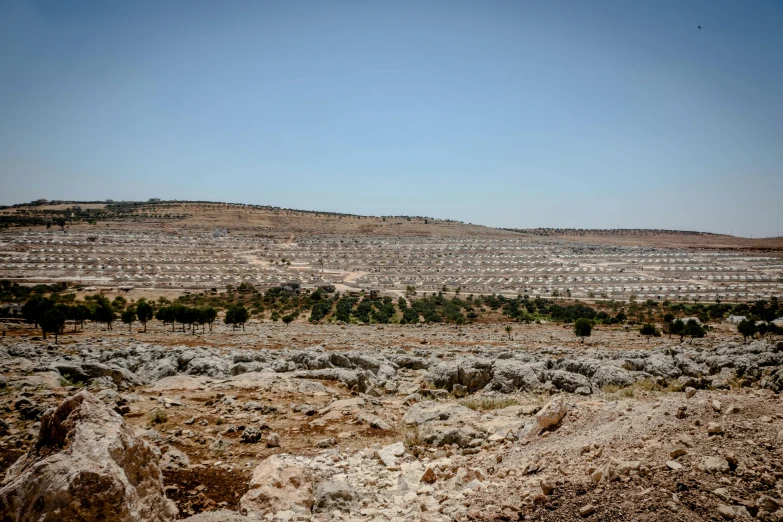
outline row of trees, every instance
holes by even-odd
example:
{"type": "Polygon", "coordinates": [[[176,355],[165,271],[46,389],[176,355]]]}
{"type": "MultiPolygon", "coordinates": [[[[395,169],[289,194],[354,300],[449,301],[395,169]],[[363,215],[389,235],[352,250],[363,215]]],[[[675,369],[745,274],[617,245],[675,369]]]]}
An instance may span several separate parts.
{"type": "Polygon", "coordinates": [[[44,339],[48,333],[54,334],[56,343],[59,335],[64,331],[66,321],[73,321],[75,331],[77,326],[82,327],[87,320],[106,323],[109,329],[116,318],[116,314],[110,302],[104,297],[83,303],[75,304],[69,304],[48,298],[35,295],[26,302],[22,309],[22,316],[27,321],[41,327],[44,339]]]}
{"type": "MultiPolygon", "coordinates": [[[[54,334],[56,342],[64,330],[66,321],[73,321],[74,331],[88,320],[105,324],[109,330],[118,318],[130,328],[137,321],[142,323],[146,333],[148,321],[154,318],[166,324],[172,324],[172,332],[179,323],[184,333],[187,325],[194,335],[197,326],[201,326],[203,332],[208,324],[210,332],[219,312],[213,307],[189,307],[176,303],[156,308],[144,299],[119,311],[117,303],[113,303],[103,296],[95,296],[86,302],[70,304],[39,296],[33,296],[22,308],[22,315],[25,320],[42,329],[44,339],[50,334],[54,334]]],[[[245,323],[249,320],[250,314],[244,306],[231,306],[225,314],[225,323],[232,325],[232,330],[241,325],[243,331],[245,323]]]]}
{"type": "Polygon", "coordinates": [[[754,319],[744,319],[738,324],[737,329],[739,333],[743,336],[743,341],[747,342],[748,337],[752,338],[756,333],[763,339],[768,334],[775,334],[779,335],[783,334],[783,329],[772,323],[762,322],[757,323],[754,319]]]}

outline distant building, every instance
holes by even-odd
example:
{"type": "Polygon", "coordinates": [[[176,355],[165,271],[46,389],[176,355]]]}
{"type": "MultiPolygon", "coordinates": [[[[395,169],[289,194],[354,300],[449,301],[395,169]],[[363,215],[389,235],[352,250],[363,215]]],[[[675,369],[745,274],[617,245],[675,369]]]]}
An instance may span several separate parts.
{"type": "Polygon", "coordinates": [[[700,325],[702,324],[698,317],[683,317],[685,318],[681,318],[682,322],[687,324],[691,320],[696,322],[696,323],[700,325]]]}
{"type": "Polygon", "coordinates": [[[22,311],[22,305],[15,303],[8,303],[0,305],[0,316],[14,316],[21,315],[22,311]]]}
{"type": "Polygon", "coordinates": [[[728,322],[736,324],[740,323],[742,321],[747,319],[747,317],[743,315],[730,315],[727,320],[728,322]]]}
{"type": "Polygon", "coordinates": [[[162,200],[159,198],[149,198],[148,202],[159,202],[162,200]]]}
{"type": "Polygon", "coordinates": [[[289,281],[289,282],[282,283],[280,287],[282,291],[295,294],[300,294],[300,282],[289,281]]]}
{"type": "Polygon", "coordinates": [[[379,299],[380,297],[380,290],[376,289],[370,289],[369,292],[369,299],[374,300],[379,299]]]}
{"type": "Polygon", "coordinates": [[[783,327],[783,317],[771,321],[773,322],[771,323],[779,327],[783,327]]]}
{"type": "Polygon", "coordinates": [[[318,289],[325,293],[331,293],[335,292],[336,289],[334,285],[330,284],[324,284],[318,286],[318,289]]]}

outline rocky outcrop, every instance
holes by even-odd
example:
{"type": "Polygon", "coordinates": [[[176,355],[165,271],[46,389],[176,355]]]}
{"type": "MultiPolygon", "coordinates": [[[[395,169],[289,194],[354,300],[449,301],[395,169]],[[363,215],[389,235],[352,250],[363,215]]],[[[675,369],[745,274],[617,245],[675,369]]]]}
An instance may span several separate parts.
{"type": "Polygon", "coordinates": [[[86,390],[66,399],[57,409],[48,410],[42,418],[40,431],[35,446],[11,467],[0,491],[0,512],[4,513],[4,520],[27,521],[56,520],[108,520],[126,522],[141,520],[159,522],[174,520],[178,514],[174,504],[164,496],[162,478],[157,456],[152,449],[125,424],[121,417],[86,390]]]}

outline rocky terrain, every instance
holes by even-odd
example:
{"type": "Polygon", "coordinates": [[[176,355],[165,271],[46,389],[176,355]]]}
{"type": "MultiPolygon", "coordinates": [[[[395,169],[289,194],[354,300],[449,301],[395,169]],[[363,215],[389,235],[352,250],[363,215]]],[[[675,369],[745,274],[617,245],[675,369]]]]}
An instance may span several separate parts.
{"type": "Polygon", "coordinates": [[[687,343],[662,338],[650,343],[621,328],[599,332],[583,345],[569,331],[555,325],[532,325],[505,337],[497,327],[282,325],[262,324],[234,336],[221,331],[192,337],[163,331],[144,334],[88,329],[69,344],[48,344],[21,327],[0,338],[0,470],[5,476],[0,487],[0,520],[560,520],[752,520],[783,520],[783,403],[783,344],[776,338],[744,344],[724,330],[687,343]]]}

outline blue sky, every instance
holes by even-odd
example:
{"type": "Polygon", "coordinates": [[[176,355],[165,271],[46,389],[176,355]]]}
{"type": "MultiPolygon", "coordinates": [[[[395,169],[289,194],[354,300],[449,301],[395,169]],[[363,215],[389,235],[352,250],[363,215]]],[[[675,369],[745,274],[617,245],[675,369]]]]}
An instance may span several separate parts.
{"type": "Polygon", "coordinates": [[[783,236],[783,3],[777,0],[535,1],[233,1],[0,1],[0,204],[16,203],[42,197],[53,199],[202,199],[370,214],[426,215],[502,227],[664,228],[698,230],[756,236],[783,236]]]}

